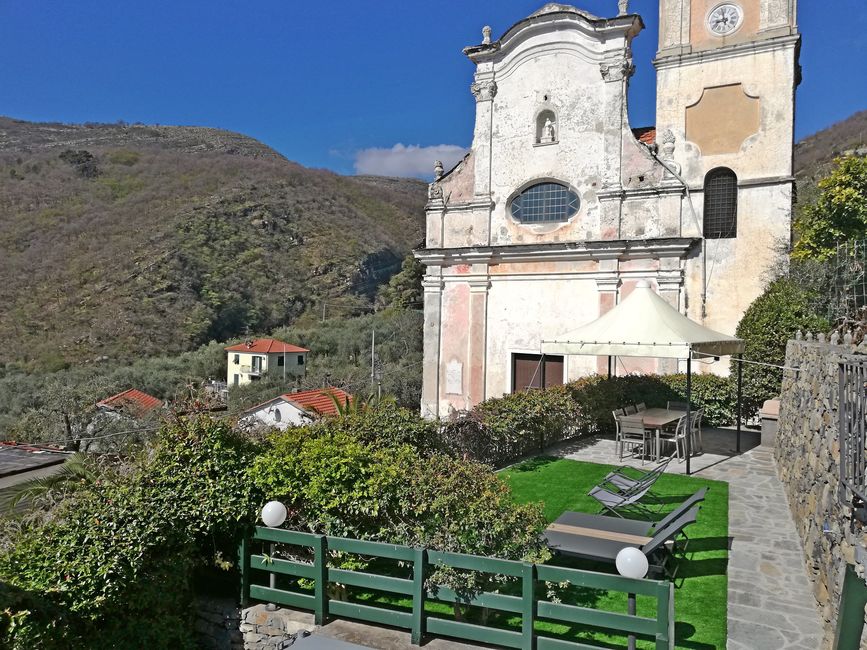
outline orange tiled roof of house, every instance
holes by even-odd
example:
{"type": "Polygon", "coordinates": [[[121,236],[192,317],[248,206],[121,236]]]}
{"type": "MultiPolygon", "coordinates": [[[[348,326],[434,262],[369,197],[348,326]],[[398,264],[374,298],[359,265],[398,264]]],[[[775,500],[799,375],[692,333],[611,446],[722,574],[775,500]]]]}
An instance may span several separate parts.
{"type": "Polygon", "coordinates": [[[299,406],[306,410],[313,411],[325,415],[333,415],[338,413],[337,409],[329,394],[334,396],[341,404],[345,404],[347,399],[351,402],[355,400],[351,395],[340,389],[333,387],[327,387],[325,388],[317,389],[293,393],[289,393],[282,395],[283,399],[299,406]]]}
{"type": "Polygon", "coordinates": [[[257,339],[231,346],[225,347],[225,351],[240,352],[246,352],[267,354],[278,353],[296,353],[309,352],[309,350],[301,347],[290,344],[271,338],[265,338],[263,339],[257,339]]]}
{"type": "Polygon", "coordinates": [[[104,399],[96,404],[100,406],[123,412],[134,417],[140,417],[157,408],[162,407],[163,403],[160,399],[136,389],[129,389],[113,396],[104,399]]]}
{"type": "Polygon", "coordinates": [[[633,135],[641,142],[648,145],[655,143],[656,133],[656,127],[641,127],[632,129],[633,135]]]}

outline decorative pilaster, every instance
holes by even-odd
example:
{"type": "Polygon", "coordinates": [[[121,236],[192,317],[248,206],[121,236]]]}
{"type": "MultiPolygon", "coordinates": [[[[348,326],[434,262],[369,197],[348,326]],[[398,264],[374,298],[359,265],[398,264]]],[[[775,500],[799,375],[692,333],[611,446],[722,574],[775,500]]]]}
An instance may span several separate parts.
{"type": "Polygon", "coordinates": [[[497,91],[497,83],[493,80],[486,80],[484,81],[475,81],[470,87],[471,90],[477,102],[485,102],[492,101],[496,95],[497,91]]]}
{"type": "Polygon", "coordinates": [[[440,348],[443,281],[442,277],[442,266],[428,266],[422,284],[424,296],[423,353],[422,373],[423,377],[421,408],[421,416],[428,418],[439,417],[440,389],[440,348]]]}
{"type": "Polygon", "coordinates": [[[689,31],[691,22],[690,13],[690,0],[660,0],[660,22],[659,26],[660,42],[658,57],[685,53],[690,51],[690,36],[689,31]]]}
{"type": "MultiPolygon", "coordinates": [[[[682,313],[680,302],[683,286],[683,272],[680,268],[680,260],[672,258],[665,258],[660,260],[661,268],[656,279],[658,294],[670,305],[682,313]]],[[[657,363],[657,369],[660,374],[670,374],[678,372],[678,361],[674,359],[659,359],[657,363]]]]}
{"type": "Polygon", "coordinates": [[[470,291],[468,351],[468,358],[469,362],[467,391],[468,405],[475,405],[485,400],[486,344],[487,316],[487,302],[490,283],[488,277],[469,280],[470,291]]]}
{"type": "MultiPolygon", "coordinates": [[[[603,278],[597,278],[596,282],[599,299],[599,318],[617,305],[617,296],[621,281],[617,274],[617,260],[604,260],[600,263],[600,267],[604,266],[609,268],[599,270],[605,270],[610,271],[611,276],[603,278]]],[[[607,375],[608,369],[608,357],[600,356],[597,359],[597,372],[601,375],[607,375]]]]}
{"type": "MultiPolygon", "coordinates": [[[[490,63],[479,63],[474,82],[470,88],[476,100],[476,116],[473,140],[474,174],[474,196],[476,201],[489,201],[491,194],[491,159],[492,145],[494,98],[497,92],[497,85],[492,76],[492,68],[490,63]]],[[[482,241],[489,243],[489,233],[485,233],[482,241]]]]}
{"type": "Polygon", "coordinates": [[[780,30],[786,34],[793,33],[792,17],[793,9],[791,0],[763,0],[760,6],[759,33],[769,31],[780,30]]]}

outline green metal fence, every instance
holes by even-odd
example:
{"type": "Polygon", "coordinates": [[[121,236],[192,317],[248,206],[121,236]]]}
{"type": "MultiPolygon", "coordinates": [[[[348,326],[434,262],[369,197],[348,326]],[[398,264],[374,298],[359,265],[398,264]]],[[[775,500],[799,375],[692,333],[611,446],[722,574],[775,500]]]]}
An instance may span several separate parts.
{"type": "Polygon", "coordinates": [[[438,635],[526,650],[597,649],[603,646],[542,636],[534,629],[537,620],[604,629],[615,634],[635,634],[653,639],[657,650],[674,648],[674,586],[666,581],[627,578],[609,574],[374,542],[318,535],[288,530],[257,527],[251,539],[243,540],[240,550],[243,606],[253,599],[314,611],[316,624],[323,624],[329,616],[353,619],[410,630],[413,644],[420,644],[424,635],[438,635]],[[538,593],[538,582],[563,583],[589,589],[620,592],[655,598],[657,616],[650,618],[549,601],[538,593]],[[425,584],[432,570],[441,567],[510,576],[521,580],[521,596],[483,591],[467,601],[449,588],[425,584]],[[430,601],[479,606],[521,618],[520,630],[470,623],[438,617],[426,611],[425,604],[430,601]],[[328,567],[328,552],[337,552],[398,561],[412,568],[411,579],[328,567]],[[328,586],[336,584],[392,594],[412,600],[411,612],[356,602],[328,598],[328,586]],[[290,561],[252,552],[256,542],[312,548],[312,562],[290,561]],[[308,580],[313,590],[284,589],[254,583],[251,575],[254,570],[308,580]]]}

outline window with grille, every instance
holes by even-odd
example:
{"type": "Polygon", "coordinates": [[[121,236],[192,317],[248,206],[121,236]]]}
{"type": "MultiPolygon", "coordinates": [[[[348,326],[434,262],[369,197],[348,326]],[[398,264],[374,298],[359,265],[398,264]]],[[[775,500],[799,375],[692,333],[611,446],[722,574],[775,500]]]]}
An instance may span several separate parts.
{"type": "Polygon", "coordinates": [[[528,187],[515,197],[511,203],[511,213],[516,220],[522,223],[561,222],[566,221],[577,213],[580,205],[579,196],[567,187],[558,183],[550,182],[543,182],[528,187]]]}
{"type": "Polygon", "coordinates": [[[737,236],[737,176],[733,171],[727,168],[719,168],[709,172],[705,177],[704,194],[704,237],[709,239],[714,238],[733,238],[737,236]]]}

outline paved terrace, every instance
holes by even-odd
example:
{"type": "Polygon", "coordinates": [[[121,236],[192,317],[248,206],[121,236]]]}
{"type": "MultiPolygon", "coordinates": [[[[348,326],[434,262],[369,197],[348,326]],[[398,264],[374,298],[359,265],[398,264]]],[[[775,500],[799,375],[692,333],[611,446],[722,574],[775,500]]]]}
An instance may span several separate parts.
{"type": "MultiPolygon", "coordinates": [[[[728,569],[728,650],[816,650],[822,646],[823,627],[806,571],[803,552],[781,483],[777,477],[772,449],[759,446],[759,435],[753,432],[742,432],[742,454],[735,453],[735,431],[705,428],[703,432],[704,452],[691,460],[691,470],[696,476],[729,482],[729,521],[730,551],[728,569]]],[[[638,459],[619,461],[613,438],[595,437],[561,445],[550,450],[548,454],[578,460],[610,464],[626,464],[643,467],[638,459]]],[[[685,464],[675,460],[667,466],[670,473],[685,473],[685,464]]]]}

